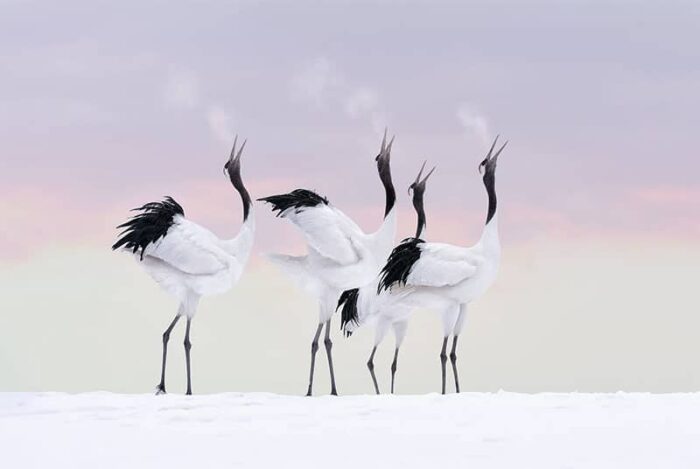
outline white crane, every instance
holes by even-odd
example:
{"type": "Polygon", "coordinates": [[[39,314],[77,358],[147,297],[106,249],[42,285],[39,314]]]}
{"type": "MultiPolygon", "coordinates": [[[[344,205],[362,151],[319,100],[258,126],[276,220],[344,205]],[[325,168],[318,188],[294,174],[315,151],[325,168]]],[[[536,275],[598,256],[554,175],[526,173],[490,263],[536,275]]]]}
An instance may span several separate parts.
{"type": "Polygon", "coordinates": [[[185,218],[183,208],[169,196],[161,202],[152,202],[133,210],[141,212],[119,227],[124,229],[116,243],[112,246],[113,251],[122,248],[131,252],[150,276],[168,293],[178,300],[179,306],[175,317],[163,334],[163,345],[161,379],[156,389],[157,394],[166,393],[165,377],[167,349],[170,333],[183,315],[187,319],[184,343],[187,372],[187,395],[192,395],[190,352],[191,348],[190,335],[191,322],[196,312],[199,299],[203,296],[222,293],[230,289],[239,279],[246,265],[254,239],[255,223],[251,207],[251,199],[242,181],[240,171],[240,161],[245,141],[236,154],[237,135],[231,153],[224,167],[234,188],[239,192],[243,205],[243,223],[237,236],[228,240],[222,240],[205,228],[185,218]]]}
{"type": "MultiPolygon", "coordinates": [[[[348,338],[358,326],[371,321],[375,323],[375,335],[373,347],[367,364],[376,394],[380,394],[378,384],[374,370],[374,356],[379,345],[384,339],[390,327],[393,331],[395,338],[395,347],[394,356],[391,367],[391,393],[394,393],[395,376],[399,351],[407,330],[411,309],[399,303],[387,302],[385,296],[377,294],[378,277],[370,284],[358,289],[347,290],[341,294],[338,304],[338,308],[343,307],[341,314],[341,328],[348,338]],[[359,311],[363,312],[361,316],[357,316],[359,311]]],[[[435,169],[434,167],[422,180],[421,177],[426,165],[424,162],[416,179],[409,187],[409,194],[413,191],[413,205],[417,215],[417,224],[415,238],[420,238],[426,224],[426,220],[424,208],[424,195],[426,182],[435,169]]]]}
{"type": "Polygon", "coordinates": [[[440,355],[443,395],[446,390],[447,341],[453,336],[450,358],[454,375],[456,392],[460,391],[456,360],[457,341],[465,320],[468,304],[483,295],[495,280],[499,267],[501,254],[498,227],[497,201],[495,187],[495,174],[499,155],[506,146],[507,141],[494,153],[498,137],[496,137],[486,157],[479,165],[479,171],[483,173],[483,181],[488,197],[488,209],[485,227],[477,244],[468,248],[440,243],[426,242],[418,238],[411,238],[403,242],[394,249],[382,271],[374,299],[367,292],[356,301],[358,311],[353,313],[361,324],[363,315],[371,316],[373,307],[389,312],[396,308],[404,308],[405,314],[419,307],[440,311],[443,325],[443,341],[440,355]]]}
{"type": "Polygon", "coordinates": [[[326,325],[324,341],[329,367],[331,383],[331,395],[337,395],[332,357],[332,342],[330,338],[331,317],[336,308],[336,302],[341,292],[356,285],[364,285],[377,276],[392,249],[396,228],[395,191],[392,181],[390,167],[391,150],[394,138],[387,145],[385,132],[380,151],[376,158],[378,173],[385,190],[385,209],[383,223],[375,233],[365,234],[350,218],[329,203],[327,199],[309,190],[298,189],[286,194],[276,195],[259,199],[272,204],[272,210],[277,212],[277,216],[288,219],[303,233],[307,245],[308,255],[294,256],[275,254],[268,256],[271,260],[298,282],[302,288],[319,300],[319,320],[312,342],[309,381],[307,396],[312,395],[315,360],[319,340],[324,324],[326,325]]]}

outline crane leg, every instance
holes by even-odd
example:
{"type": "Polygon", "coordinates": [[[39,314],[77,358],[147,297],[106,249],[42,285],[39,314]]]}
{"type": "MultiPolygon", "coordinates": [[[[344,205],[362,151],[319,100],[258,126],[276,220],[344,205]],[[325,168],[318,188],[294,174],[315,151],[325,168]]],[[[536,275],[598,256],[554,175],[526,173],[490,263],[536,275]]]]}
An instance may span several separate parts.
{"type": "Polygon", "coordinates": [[[452,365],[453,372],[455,383],[455,387],[456,393],[460,393],[460,389],[458,375],[457,364],[456,366],[457,358],[456,351],[457,347],[458,335],[454,335],[453,342],[451,352],[449,357],[452,365]]]}
{"type": "Polygon", "coordinates": [[[447,347],[448,337],[444,337],[444,338],[440,356],[441,363],[441,367],[442,385],[441,391],[443,395],[446,393],[446,364],[447,358],[446,351],[447,347]]]}
{"type": "Polygon", "coordinates": [[[318,349],[318,341],[323,327],[323,323],[319,323],[311,345],[311,361],[310,370],[309,383],[308,390],[306,396],[312,396],[313,380],[314,375],[315,361],[316,353],[318,349]]]}
{"type": "Polygon", "coordinates": [[[173,320],[163,334],[162,338],[163,344],[162,362],[161,379],[160,383],[156,386],[156,394],[166,394],[165,381],[165,375],[167,355],[167,347],[170,336],[172,330],[180,319],[180,314],[177,314],[173,320]]]}
{"type": "Polygon", "coordinates": [[[376,352],[377,348],[376,344],[372,350],[371,354],[367,363],[367,366],[370,372],[374,387],[377,395],[380,394],[378,384],[374,370],[374,356],[376,352]]]}
{"type": "Polygon", "coordinates": [[[337,395],[337,391],[336,387],[334,371],[332,356],[332,342],[330,336],[331,318],[326,323],[324,343],[326,351],[329,367],[331,383],[331,395],[337,395]]]}
{"type": "Polygon", "coordinates": [[[396,347],[395,350],[393,361],[391,367],[391,394],[395,393],[394,392],[395,375],[397,368],[397,363],[399,351],[399,347],[396,347]]]}
{"type": "Polygon", "coordinates": [[[184,344],[186,359],[187,383],[187,388],[186,395],[192,395],[191,382],[191,370],[190,351],[191,349],[190,334],[191,318],[187,318],[185,337],[184,344]]]}

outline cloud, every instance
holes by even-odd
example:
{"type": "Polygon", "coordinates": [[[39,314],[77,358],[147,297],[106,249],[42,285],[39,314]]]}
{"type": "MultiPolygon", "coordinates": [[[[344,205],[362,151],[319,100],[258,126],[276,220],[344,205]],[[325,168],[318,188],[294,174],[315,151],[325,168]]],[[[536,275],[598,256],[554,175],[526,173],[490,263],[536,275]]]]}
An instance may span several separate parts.
{"type": "Polygon", "coordinates": [[[199,104],[200,100],[199,85],[197,77],[194,73],[186,71],[179,71],[169,74],[164,91],[164,99],[167,104],[177,108],[188,109],[195,109],[199,104]]]}
{"type": "Polygon", "coordinates": [[[456,115],[459,121],[469,135],[476,137],[480,142],[482,144],[487,147],[491,142],[491,135],[487,119],[485,117],[469,104],[461,104],[458,109],[456,115]]]}
{"type": "Polygon", "coordinates": [[[227,145],[231,144],[233,140],[233,119],[228,113],[218,106],[211,106],[206,113],[207,122],[212,133],[218,140],[227,145]]]}
{"type": "Polygon", "coordinates": [[[292,79],[292,94],[295,99],[311,102],[318,107],[323,107],[333,87],[337,86],[340,82],[340,76],[335,69],[329,60],[323,57],[320,57],[315,59],[302,68],[292,79]]]}

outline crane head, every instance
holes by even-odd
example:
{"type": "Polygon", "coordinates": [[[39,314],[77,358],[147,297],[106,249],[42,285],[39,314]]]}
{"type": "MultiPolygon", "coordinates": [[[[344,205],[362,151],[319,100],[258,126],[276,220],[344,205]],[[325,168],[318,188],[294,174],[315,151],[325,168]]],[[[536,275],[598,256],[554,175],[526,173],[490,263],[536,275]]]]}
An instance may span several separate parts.
{"type": "Polygon", "coordinates": [[[224,166],[224,173],[228,173],[229,176],[232,180],[236,177],[240,178],[240,161],[243,150],[248,140],[244,140],[244,141],[240,148],[236,151],[238,135],[236,135],[234,141],[233,147],[231,151],[229,159],[226,162],[224,166]]]}
{"type": "Polygon", "coordinates": [[[499,137],[500,136],[496,136],[495,140],[490,148],[488,153],[484,160],[479,164],[478,169],[480,174],[484,173],[484,178],[488,175],[494,176],[495,172],[498,158],[501,153],[508,143],[507,141],[497,150],[495,154],[493,152],[499,137]]]}
{"type": "Polygon", "coordinates": [[[435,170],[436,166],[432,168],[428,174],[421,180],[421,177],[426,165],[427,161],[425,161],[422,166],[415,181],[409,186],[408,191],[409,196],[412,190],[414,193],[414,199],[416,196],[416,194],[420,195],[424,194],[426,182],[435,170]]]}
{"type": "Polygon", "coordinates": [[[238,143],[238,136],[237,134],[233,141],[233,147],[231,150],[231,155],[228,159],[224,165],[224,172],[227,172],[232,178],[235,171],[240,171],[241,167],[241,155],[245,146],[248,141],[247,139],[243,141],[243,145],[238,149],[238,153],[236,153],[236,147],[238,143]]]}
{"type": "Polygon", "coordinates": [[[385,130],[379,154],[375,157],[378,167],[388,166],[390,161],[391,151],[395,136],[392,137],[387,145],[387,130],[385,127],[385,130]]]}

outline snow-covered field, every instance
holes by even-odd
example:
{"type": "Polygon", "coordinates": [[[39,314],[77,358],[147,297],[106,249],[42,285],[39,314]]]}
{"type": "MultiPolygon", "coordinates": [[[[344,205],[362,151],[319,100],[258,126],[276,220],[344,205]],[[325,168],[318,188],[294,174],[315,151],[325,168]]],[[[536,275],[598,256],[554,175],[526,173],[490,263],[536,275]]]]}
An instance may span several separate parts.
{"type": "Polygon", "coordinates": [[[700,394],[544,394],[528,395],[502,392],[497,394],[465,393],[460,395],[311,397],[232,393],[186,397],[181,395],[126,395],[106,393],[69,394],[57,393],[0,393],[0,467],[134,468],[138,467],[199,468],[220,467],[385,468],[700,468],[700,394]]]}

